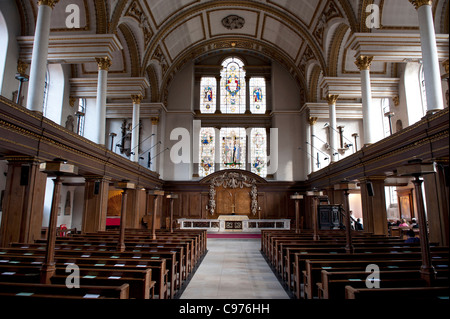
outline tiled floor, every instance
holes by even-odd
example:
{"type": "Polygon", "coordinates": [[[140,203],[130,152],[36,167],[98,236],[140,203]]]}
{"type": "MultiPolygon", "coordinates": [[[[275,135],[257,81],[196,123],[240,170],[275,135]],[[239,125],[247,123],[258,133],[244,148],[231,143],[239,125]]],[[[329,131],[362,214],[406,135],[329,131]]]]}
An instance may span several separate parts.
{"type": "Polygon", "coordinates": [[[207,244],[208,252],[189,283],[180,298],[183,299],[225,299],[229,298],[236,299],[289,299],[289,297],[283,288],[260,252],[261,239],[227,239],[209,238],[207,244]]]}

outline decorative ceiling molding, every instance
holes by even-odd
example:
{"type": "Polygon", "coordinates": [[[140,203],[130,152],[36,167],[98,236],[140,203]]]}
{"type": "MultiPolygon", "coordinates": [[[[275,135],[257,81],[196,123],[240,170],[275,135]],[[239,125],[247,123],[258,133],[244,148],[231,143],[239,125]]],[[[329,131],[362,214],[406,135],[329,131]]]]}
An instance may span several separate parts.
{"type": "MultiPolygon", "coordinates": [[[[343,99],[350,98],[361,98],[361,77],[323,77],[319,85],[322,91],[323,97],[330,95],[339,95],[339,97],[343,99]]],[[[389,78],[371,77],[372,98],[385,98],[398,96],[398,87],[400,82],[400,78],[389,78]]]]}
{"type": "MultiPolygon", "coordinates": [[[[341,119],[363,119],[362,110],[362,103],[342,102],[337,101],[336,106],[336,118],[341,119]]],[[[319,119],[329,119],[329,106],[327,102],[319,103],[315,103],[309,102],[304,104],[301,110],[303,112],[308,112],[310,117],[315,117],[319,119]]]]}
{"type": "MultiPolygon", "coordinates": [[[[304,40],[309,43],[317,59],[324,69],[326,66],[325,60],[321,53],[322,51],[319,45],[313,36],[309,32],[305,26],[298,20],[294,19],[284,11],[274,7],[268,6],[265,4],[253,2],[231,1],[230,0],[211,3],[200,3],[188,8],[174,17],[173,19],[164,24],[164,28],[160,29],[154,36],[152,40],[152,44],[148,47],[144,55],[143,60],[144,65],[147,65],[151,55],[163,38],[165,38],[170,32],[187,19],[197,14],[203,10],[218,8],[228,8],[232,7],[238,9],[244,9],[258,10],[267,15],[277,18],[297,31],[304,40]]],[[[206,39],[203,41],[208,41],[212,39],[206,39]]],[[[174,61],[178,59],[177,56],[174,61]]],[[[276,44],[270,44],[274,46],[276,44]]]]}
{"type": "MultiPolygon", "coordinates": [[[[48,63],[76,63],[95,62],[95,57],[107,57],[111,59],[114,51],[122,50],[123,48],[116,35],[110,34],[85,34],[81,35],[74,35],[70,36],[64,35],[51,35],[49,40],[48,55],[48,63]]],[[[20,59],[27,63],[31,62],[32,53],[34,40],[34,36],[20,36],[16,38],[20,49],[20,59]]]]}
{"type": "MultiPolygon", "coordinates": [[[[133,107],[131,97],[128,103],[127,102],[107,103],[106,106],[106,119],[117,119],[132,118],[133,114],[133,107]]],[[[161,113],[164,108],[161,103],[140,103],[140,119],[148,118],[159,117],[161,113]]]]}
{"type": "Polygon", "coordinates": [[[237,15],[229,15],[222,19],[222,24],[226,29],[231,30],[241,29],[243,28],[245,23],[245,19],[237,15]]]}
{"type": "Polygon", "coordinates": [[[119,29],[126,41],[129,55],[129,57],[131,64],[130,69],[131,67],[131,77],[135,77],[139,76],[140,72],[140,57],[138,45],[134,35],[131,29],[125,24],[120,24],[119,29]]]}
{"type": "MultiPolygon", "coordinates": [[[[130,98],[131,95],[136,95],[140,94],[145,96],[145,91],[150,85],[146,77],[120,77],[114,78],[108,77],[107,82],[107,94],[108,98],[130,98]]],[[[78,98],[95,98],[97,95],[97,86],[98,78],[71,78],[69,81],[71,89],[70,96],[78,98]]]]}
{"type": "MultiPolygon", "coordinates": [[[[355,57],[363,55],[368,56],[374,56],[374,61],[395,62],[404,62],[409,59],[416,60],[422,59],[422,53],[420,35],[419,33],[353,33],[350,37],[347,43],[348,47],[356,52],[355,57]]],[[[439,60],[442,61],[449,58],[449,34],[436,34],[436,40],[439,60]]]]}
{"type": "MultiPolygon", "coordinates": [[[[228,49],[243,50],[249,50],[254,52],[258,52],[282,65],[298,83],[300,91],[306,92],[306,86],[305,77],[300,72],[291,59],[275,47],[271,47],[267,43],[248,38],[223,38],[210,40],[192,47],[182,56],[172,64],[167,73],[163,77],[161,102],[167,103],[168,88],[177,71],[181,69],[184,64],[193,60],[207,52],[210,53],[216,50],[228,49]]],[[[234,51],[230,51],[231,54],[234,51]]]]}

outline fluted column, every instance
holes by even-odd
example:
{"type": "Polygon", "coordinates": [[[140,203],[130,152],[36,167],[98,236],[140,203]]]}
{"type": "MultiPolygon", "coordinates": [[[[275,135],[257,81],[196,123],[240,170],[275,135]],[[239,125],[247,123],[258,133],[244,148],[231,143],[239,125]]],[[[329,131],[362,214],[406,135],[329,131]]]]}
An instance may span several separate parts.
{"type": "Polygon", "coordinates": [[[330,147],[331,145],[330,154],[331,162],[333,162],[337,161],[337,133],[336,106],[336,102],[339,96],[340,95],[328,95],[327,98],[326,97],[329,107],[329,120],[330,128],[329,132],[330,140],[330,147]]]}
{"type": "Polygon", "coordinates": [[[102,58],[96,58],[98,66],[98,74],[97,93],[96,108],[98,124],[97,138],[94,142],[100,144],[105,145],[106,119],[106,108],[107,86],[107,77],[109,69],[111,65],[111,60],[107,57],[102,58]]]}
{"type": "Polygon", "coordinates": [[[152,117],[151,120],[152,125],[151,130],[152,135],[151,140],[151,146],[154,146],[151,151],[150,155],[153,159],[151,160],[150,169],[152,171],[156,171],[156,164],[157,157],[153,158],[158,152],[159,148],[156,144],[158,140],[158,136],[157,131],[158,127],[159,119],[158,117],[152,117]]]}
{"type": "Polygon", "coordinates": [[[421,42],[422,56],[426,89],[427,113],[438,111],[444,108],[442,93],[442,87],[436,41],[435,31],[432,10],[432,0],[409,0],[415,7],[418,13],[419,25],[421,42]]]}
{"type": "Polygon", "coordinates": [[[311,138],[311,131],[309,122],[311,117],[307,116],[306,118],[305,133],[304,131],[305,137],[305,141],[306,143],[303,154],[304,154],[304,161],[306,164],[306,173],[305,180],[312,171],[312,167],[313,163],[311,156],[310,148],[311,138]]]}
{"type": "Polygon", "coordinates": [[[133,107],[132,126],[132,130],[131,135],[132,133],[131,146],[131,161],[136,162],[140,161],[139,160],[139,133],[140,111],[140,106],[142,98],[142,95],[138,94],[140,95],[131,95],[131,98],[133,102],[133,107]]]}
{"type": "Polygon", "coordinates": [[[370,121],[372,109],[372,99],[370,77],[370,66],[372,62],[373,58],[372,56],[361,56],[356,59],[355,63],[360,70],[361,80],[362,105],[363,121],[364,141],[364,145],[368,145],[375,142],[372,125],[373,121],[370,121]]]}
{"type": "Polygon", "coordinates": [[[310,146],[308,150],[308,152],[312,155],[310,158],[312,173],[320,168],[316,167],[316,159],[315,161],[316,156],[314,156],[315,152],[315,139],[311,136],[315,134],[314,126],[316,123],[318,118],[316,117],[309,117],[308,120],[310,128],[309,141],[310,144],[307,144],[310,146]]]}
{"type": "Polygon", "coordinates": [[[48,53],[50,28],[52,9],[59,0],[38,0],[38,12],[34,40],[30,70],[30,76],[27,101],[27,108],[30,110],[43,112],[43,102],[48,53]]]}

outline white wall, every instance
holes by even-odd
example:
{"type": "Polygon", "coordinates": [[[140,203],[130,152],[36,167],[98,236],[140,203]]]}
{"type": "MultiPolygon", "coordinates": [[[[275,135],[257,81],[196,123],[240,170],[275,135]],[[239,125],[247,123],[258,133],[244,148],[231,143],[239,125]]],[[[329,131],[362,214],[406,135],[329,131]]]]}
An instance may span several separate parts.
{"type": "Polygon", "coordinates": [[[401,117],[403,124],[403,128],[404,128],[413,124],[420,120],[423,116],[422,100],[421,95],[421,89],[419,81],[419,76],[420,64],[415,62],[406,63],[403,67],[403,73],[401,74],[400,87],[399,89],[400,93],[400,97],[399,116],[401,117]]]}
{"type": "MultiPolygon", "coordinates": [[[[65,79],[63,70],[61,64],[49,64],[48,67],[49,80],[48,83],[48,97],[45,115],[47,118],[60,125],[61,125],[62,121],[62,110],[64,95],[65,83],[65,79]]],[[[65,122],[64,119],[63,126],[65,122]]]]}
{"type": "MultiPolygon", "coordinates": [[[[84,137],[96,143],[98,134],[97,135],[98,127],[98,121],[96,109],[96,99],[94,98],[86,98],[86,109],[85,120],[84,137]]],[[[108,137],[107,139],[106,137],[105,141],[109,141],[108,137]]]]}
{"type": "Polygon", "coordinates": [[[190,163],[181,163],[175,164],[171,158],[170,149],[159,155],[158,159],[163,162],[164,167],[160,173],[163,180],[191,180],[193,167],[192,160],[192,150],[193,102],[194,72],[193,63],[189,63],[175,76],[169,89],[168,102],[167,107],[168,111],[164,119],[160,119],[160,125],[164,125],[164,134],[159,136],[164,138],[159,146],[160,152],[169,147],[171,150],[179,141],[170,139],[171,132],[175,129],[186,129],[189,133],[190,138],[186,141],[189,146],[184,148],[186,152],[189,152],[190,163]]]}
{"type": "MultiPolygon", "coordinates": [[[[21,24],[16,22],[21,20],[20,19],[16,5],[14,1],[0,1],[0,94],[11,100],[12,98],[12,93],[18,89],[19,81],[15,79],[15,75],[17,72],[17,63],[19,55],[19,49],[17,44],[16,37],[20,35],[21,29],[21,24]]],[[[27,83],[24,83],[22,91],[22,96],[26,96],[22,105],[26,105],[27,83]]],[[[27,74],[29,74],[29,69],[27,69],[27,74]]]]}
{"type": "Polygon", "coordinates": [[[291,181],[305,179],[304,173],[306,166],[303,160],[303,153],[297,148],[300,147],[303,133],[300,126],[301,118],[299,112],[274,112],[272,126],[278,129],[278,168],[274,176],[277,181],[291,181]]]}

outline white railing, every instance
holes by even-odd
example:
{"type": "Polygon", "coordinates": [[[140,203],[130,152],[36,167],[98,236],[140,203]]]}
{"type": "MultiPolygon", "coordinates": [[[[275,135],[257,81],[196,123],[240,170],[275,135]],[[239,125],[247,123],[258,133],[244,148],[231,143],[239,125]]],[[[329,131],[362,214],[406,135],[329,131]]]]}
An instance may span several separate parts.
{"type": "Polygon", "coordinates": [[[222,216],[222,219],[190,219],[182,218],[177,220],[180,225],[180,229],[205,229],[209,231],[217,232],[226,231],[233,231],[252,232],[264,229],[290,229],[290,219],[250,219],[237,221],[230,218],[230,220],[224,219],[222,216]]]}

